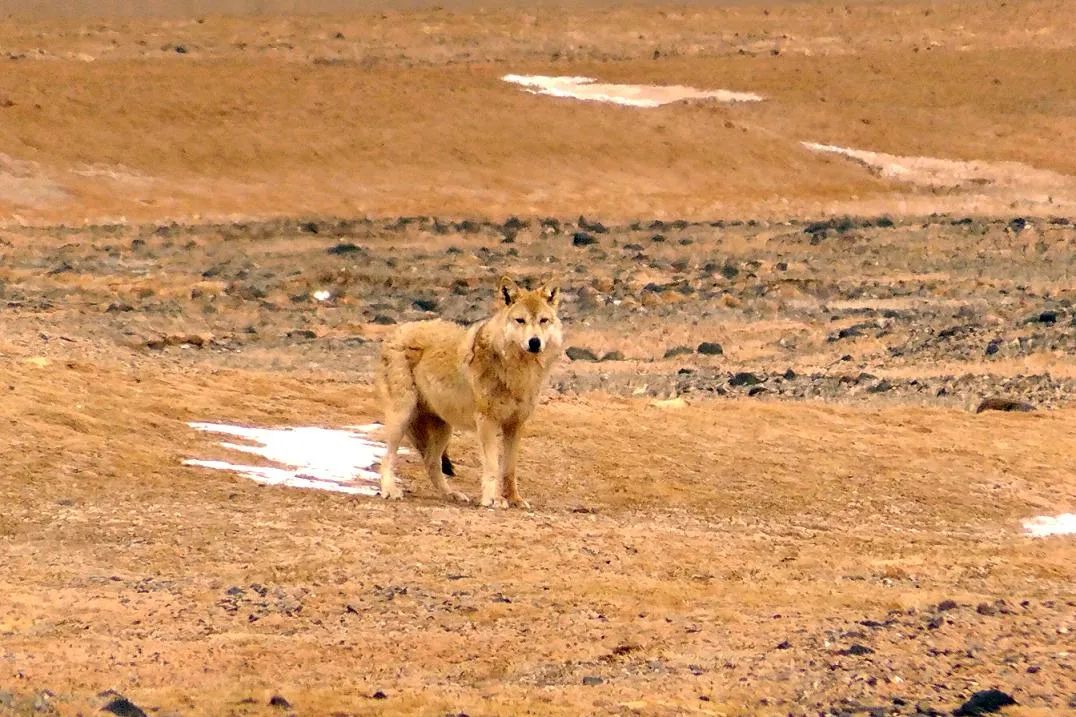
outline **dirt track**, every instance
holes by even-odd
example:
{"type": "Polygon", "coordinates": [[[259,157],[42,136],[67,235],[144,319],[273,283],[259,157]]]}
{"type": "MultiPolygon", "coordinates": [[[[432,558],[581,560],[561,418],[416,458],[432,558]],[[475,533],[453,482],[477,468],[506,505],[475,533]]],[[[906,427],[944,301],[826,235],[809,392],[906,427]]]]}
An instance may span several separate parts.
{"type": "MultiPolygon", "coordinates": [[[[0,30],[0,356],[0,446],[0,714],[94,714],[119,692],[150,714],[784,715],[949,713],[973,692],[996,686],[1017,698],[1009,715],[1076,715],[1076,549],[1070,536],[1036,540],[1021,535],[1021,519],[1076,509],[1076,233],[1072,194],[1040,196],[1037,187],[975,181],[929,186],[889,179],[856,162],[803,149],[804,139],[900,155],[1008,162],[1072,177],[1073,28],[1065,3],[973,2],[547,11],[429,10],[346,17],[12,22],[0,30]],[[520,480],[534,511],[497,513],[436,503],[411,460],[402,469],[413,493],[402,503],[278,488],[180,464],[222,452],[187,421],[343,427],[377,418],[368,378],[378,339],[394,323],[436,314],[467,322],[486,312],[492,283],[502,273],[562,277],[571,360],[563,363],[523,445],[520,480]],[[504,71],[537,71],[759,91],[771,99],[754,107],[691,104],[641,111],[530,96],[497,80],[504,71]],[[988,396],[1028,402],[1030,413],[972,412],[988,396]]],[[[462,491],[477,491],[477,458],[467,435],[452,445],[462,491]]]]}

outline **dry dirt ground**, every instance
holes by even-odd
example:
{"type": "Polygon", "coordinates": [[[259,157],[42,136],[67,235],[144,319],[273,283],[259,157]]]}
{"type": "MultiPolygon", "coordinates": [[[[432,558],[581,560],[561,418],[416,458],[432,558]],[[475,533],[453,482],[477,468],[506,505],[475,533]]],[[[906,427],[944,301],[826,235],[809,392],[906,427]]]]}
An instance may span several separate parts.
{"type": "MultiPolygon", "coordinates": [[[[13,17],[0,23],[0,446],[0,714],[93,714],[122,694],[149,715],[867,715],[949,714],[975,691],[998,687],[1018,700],[1006,715],[1076,715],[1076,543],[1022,536],[1021,519],[1076,509],[1076,158],[1075,17],[1066,2],[812,3],[482,10],[467,6],[345,15],[226,18],[185,14],[177,1],[169,19],[13,17]],[[379,339],[394,323],[437,314],[465,322],[483,316],[499,272],[525,277],[560,276],[571,355],[557,372],[522,447],[522,487],[534,511],[493,512],[438,503],[410,459],[402,469],[413,493],[403,503],[276,487],[182,465],[183,459],[221,457],[215,442],[185,424],[210,419],[262,426],[362,424],[378,417],[368,377],[379,339]],[[685,104],[644,111],[535,97],[497,80],[505,72],[536,72],[758,91],[769,99],[756,105],[685,104]],[[806,151],[803,140],[889,153],[987,163],[968,176],[898,181],[849,160],[806,151]],[[1033,412],[973,412],[992,396],[1028,403],[1033,412]]],[[[476,492],[478,462],[468,435],[452,445],[462,490],[476,492]]]]}

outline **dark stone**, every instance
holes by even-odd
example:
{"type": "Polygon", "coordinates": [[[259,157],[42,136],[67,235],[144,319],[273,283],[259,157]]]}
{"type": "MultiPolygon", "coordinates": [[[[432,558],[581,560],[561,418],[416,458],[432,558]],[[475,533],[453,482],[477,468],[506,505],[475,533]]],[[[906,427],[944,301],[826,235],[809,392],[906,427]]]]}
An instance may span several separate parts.
{"type": "Polygon", "coordinates": [[[343,242],[335,245],[326,250],[329,255],[343,255],[352,253],[363,252],[362,248],[355,244],[350,242],[343,242]]]}
{"type": "Polygon", "coordinates": [[[1011,412],[1030,412],[1036,410],[1034,406],[1028,403],[1004,398],[988,398],[983,400],[975,410],[976,414],[989,410],[1011,412]]]}
{"type": "Polygon", "coordinates": [[[299,227],[301,231],[308,233],[314,234],[318,234],[320,230],[319,226],[316,222],[312,221],[309,221],[300,223],[299,227]]]}
{"type": "Polygon", "coordinates": [[[107,307],[106,312],[108,313],[129,312],[135,310],[131,305],[121,302],[113,302],[107,307]]]}
{"type": "Polygon", "coordinates": [[[736,278],[740,273],[738,268],[731,265],[727,264],[721,267],[720,272],[723,277],[730,280],[736,278]]]}
{"type": "Polygon", "coordinates": [[[948,599],[941,602],[936,606],[936,610],[940,612],[952,610],[958,608],[958,603],[950,599],[948,599]]]}
{"type": "Polygon", "coordinates": [[[601,222],[589,222],[584,216],[580,216],[578,220],[578,224],[580,228],[594,233],[606,233],[608,230],[601,222]]]}
{"type": "Polygon", "coordinates": [[[796,379],[797,375],[793,369],[788,368],[782,375],[785,380],[791,380],[796,379]]]}
{"type": "Polygon", "coordinates": [[[723,355],[723,348],[718,342],[703,342],[698,345],[697,349],[698,353],[705,355],[723,355]]]}
{"type": "Polygon", "coordinates": [[[683,355],[693,354],[694,352],[690,347],[681,345],[667,349],[664,354],[664,358],[671,358],[683,355]]]}
{"type": "Polygon", "coordinates": [[[954,717],[971,717],[984,714],[998,712],[1002,707],[1017,704],[1011,695],[996,689],[975,692],[963,705],[953,712],[954,717]]]}
{"type": "Polygon", "coordinates": [[[728,382],[729,385],[734,387],[745,386],[753,386],[762,383],[762,379],[750,372],[738,372],[731,377],[728,382]]]}
{"type": "Polygon", "coordinates": [[[994,355],[998,353],[1002,342],[998,339],[994,339],[989,342],[985,349],[985,353],[988,357],[994,355]]]}
{"type": "Polygon", "coordinates": [[[926,627],[931,630],[939,629],[944,623],[944,619],[939,616],[934,616],[927,621],[926,627]]]}
{"type": "Polygon", "coordinates": [[[597,361],[598,359],[597,355],[589,349],[581,347],[572,346],[566,349],[565,354],[571,361],[597,361]]]}
{"type": "Polygon", "coordinates": [[[750,398],[761,394],[766,393],[766,389],[762,386],[754,386],[749,389],[747,394],[750,398]]]}
{"type": "Polygon", "coordinates": [[[593,686],[602,684],[604,681],[601,677],[588,675],[582,678],[582,684],[588,686],[593,686]]]}
{"type": "Polygon", "coordinates": [[[997,614],[997,609],[989,604],[984,602],[979,604],[976,609],[976,612],[981,615],[990,616],[997,614]]]}
{"type": "Polygon", "coordinates": [[[382,690],[378,690],[371,695],[371,699],[380,700],[387,699],[387,695],[382,690]]]}
{"type": "Polygon", "coordinates": [[[626,359],[623,353],[619,351],[610,351],[601,357],[600,361],[622,361],[626,359]]]}
{"type": "Polygon", "coordinates": [[[1009,222],[1008,227],[1015,233],[1019,233],[1025,229],[1028,224],[1027,220],[1022,217],[1016,217],[1009,222]]]}
{"type": "Polygon", "coordinates": [[[666,237],[661,234],[655,234],[651,237],[650,241],[657,243],[662,243],[666,241],[666,237]]]}
{"type": "Polygon", "coordinates": [[[120,717],[147,717],[144,711],[125,697],[120,696],[113,699],[100,709],[103,712],[109,712],[120,717]]]}
{"type": "Polygon", "coordinates": [[[870,393],[883,393],[892,389],[893,385],[887,380],[883,379],[866,390],[870,393]]]}
{"type": "Polygon", "coordinates": [[[830,341],[861,336],[863,332],[861,326],[855,325],[841,329],[837,332],[836,336],[830,339],[830,341]]]}
{"type": "Polygon", "coordinates": [[[316,339],[317,335],[313,330],[305,329],[296,329],[287,332],[287,338],[296,339],[316,339]]]}
{"type": "Polygon", "coordinates": [[[776,645],[776,649],[783,650],[790,649],[793,645],[788,641],[786,640],[776,645]]]}
{"type": "Polygon", "coordinates": [[[838,654],[844,656],[860,656],[874,653],[874,649],[858,643],[852,645],[848,648],[838,651],[838,654]]]}
{"type": "Polygon", "coordinates": [[[286,709],[291,707],[291,703],[287,699],[282,696],[278,695],[273,695],[269,701],[269,705],[275,707],[286,709]]]}
{"type": "Polygon", "coordinates": [[[452,477],[456,475],[453,464],[446,452],[441,457],[441,466],[442,472],[445,476],[452,477]]]}
{"type": "Polygon", "coordinates": [[[580,247],[594,245],[598,243],[598,240],[592,235],[586,232],[580,231],[573,234],[572,242],[573,246],[580,247]]]}
{"type": "Polygon", "coordinates": [[[1042,311],[1037,318],[1038,323],[1051,324],[1056,323],[1058,318],[1058,312],[1053,310],[1042,311]]]}
{"type": "Polygon", "coordinates": [[[378,314],[373,317],[372,322],[373,324],[382,325],[390,325],[395,324],[398,322],[393,318],[383,314],[378,314]]]}
{"type": "Polygon", "coordinates": [[[434,311],[438,308],[438,303],[435,299],[417,298],[412,301],[412,306],[416,309],[428,312],[434,311]]]}
{"type": "Polygon", "coordinates": [[[182,45],[175,45],[174,51],[178,54],[187,54],[188,50],[186,46],[182,45]]]}

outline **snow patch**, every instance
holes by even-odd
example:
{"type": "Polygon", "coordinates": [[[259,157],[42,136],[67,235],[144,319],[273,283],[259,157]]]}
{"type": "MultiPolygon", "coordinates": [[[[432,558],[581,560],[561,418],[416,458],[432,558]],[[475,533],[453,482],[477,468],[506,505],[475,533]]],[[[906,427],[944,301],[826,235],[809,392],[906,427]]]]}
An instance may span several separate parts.
{"type": "Polygon", "coordinates": [[[220,446],[232,450],[257,455],[280,465],[274,467],[234,464],[226,461],[190,459],[183,461],[184,465],[232,471],[261,484],[316,489],[363,495],[377,495],[380,477],[375,469],[385,454],[385,445],[368,437],[381,426],[377,423],[340,429],[308,427],[259,428],[215,423],[193,422],[188,425],[197,430],[234,436],[250,443],[220,442],[220,446]]]}
{"type": "Polygon", "coordinates": [[[695,99],[712,99],[722,102],[748,102],[761,101],[763,97],[754,93],[723,90],[701,90],[691,87],[676,85],[648,85],[600,83],[594,78],[578,76],[552,76],[507,74],[502,77],[503,81],[520,85],[529,93],[589,101],[605,102],[634,107],[651,108],[679,101],[695,99]]]}
{"type": "Polygon", "coordinates": [[[804,147],[814,152],[840,155],[859,163],[885,178],[936,188],[969,188],[982,192],[992,190],[1019,191],[1025,198],[1035,194],[1073,188],[1073,178],[1052,171],[1040,169],[1017,162],[976,160],[966,161],[928,157],[896,155],[811,142],[800,142],[804,147]]]}
{"type": "Polygon", "coordinates": [[[1032,537],[1045,537],[1055,535],[1076,535],[1076,513],[1067,513],[1054,516],[1039,516],[1022,521],[1023,526],[1026,532],[1032,537]]]}

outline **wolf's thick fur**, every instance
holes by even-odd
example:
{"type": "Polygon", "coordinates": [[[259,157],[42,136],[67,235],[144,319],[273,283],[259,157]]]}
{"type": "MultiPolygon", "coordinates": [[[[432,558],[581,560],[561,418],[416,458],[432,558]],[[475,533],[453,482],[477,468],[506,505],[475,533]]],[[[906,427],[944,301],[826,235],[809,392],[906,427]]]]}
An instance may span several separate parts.
{"type": "Polygon", "coordinates": [[[482,507],[529,507],[519,494],[515,467],[523,424],[534,410],[540,391],[562,350],[561,324],[557,315],[559,289],[550,282],[533,291],[522,290],[511,278],[503,277],[498,288],[498,310],[486,320],[468,327],[440,320],[405,323],[384,341],[376,380],[384,411],[386,454],[382,463],[380,495],[397,500],[403,496],[394,472],[397,449],[405,434],[423,457],[427,473],[436,490],[443,496],[466,502],[466,494],[450,490],[442,470],[447,460],[445,453],[453,428],[476,431],[482,459],[482,507]]]}

